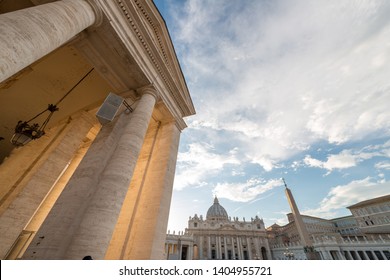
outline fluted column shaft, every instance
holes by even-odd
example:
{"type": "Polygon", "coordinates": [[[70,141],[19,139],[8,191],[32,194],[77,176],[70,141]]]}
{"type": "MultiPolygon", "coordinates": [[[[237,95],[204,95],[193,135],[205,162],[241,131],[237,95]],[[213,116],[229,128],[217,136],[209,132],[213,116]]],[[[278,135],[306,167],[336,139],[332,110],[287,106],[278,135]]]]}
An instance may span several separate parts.
{"type": "Polygon", "coordinates": [[[198,259],[203,259],[204,255],[203,254],[204,250],[203,252],[204,248],[203,246],[204,244],[203,245],[204,240],[204,236],[200,236],[199,247],[199,252],[198,259]]]}
{"type": "MultiPolygon", "coordinates": [[[[161,249],[166,239],[166,233],[173,187],[173,183],[178,149],[179,144],[180,132],[174,122],[164,123],[157,122],[156,127],[151,123],[145,142],[151,144],[143,147],[134,175],[135,180],[132,180],[128,195],[130,199],[126,200],[126,205],[134,203],[134,207],[128,221],[127,227],[127,231],[121,254],[120,259],[159,259],[163,258],[163,253],[161,249]]],[[[126,216],[122,209],[121,217],[126,216]]],[[[111,248],[117,248],[113,242],[111,248]]]]}
{"type": "Polygon", "coordinates": [[[235,244],[233,235],[231,238],[232,246],[233,257],[231,258],[235,260],[236,259],[235,254],[235,248],[234,244],[235,244]]]}
{"type": "Polygon", "coordinates": [[[228,259],[228,255],[227,244],[227,240],[226,236],[222,237],[224,238],[224,247],[225,255],[225,259],[228,259]]]}
{"type": "Polygon", "coordinates": [[[151,117],[156,100],[155,96],[149,92],[145,92],[142,96],[131,118],[125,127],[120,138],[117,146],[101,177],[98,187],[91,200],[78,230],[74,237],[65,257],[67,259],[80,259],[80,251],[84,251],[87,254],[92,255],[97,259],[103,259],[110,242],[119,214],[131,180],[151,117]],[[91,239],[93,233],[93,241],[91,239]]]}
{"type": "Polygon", "coordinates": [[[42,143],[45,147],[37,157],[43,159],[32,163],[28,176],[32,176],[25,182],[21,182],[22,189],[0,216],[0,256],[3,260],[6,254],[28,223],[35,220],[37,212],[43,201],[52,189],[72,158],[88,132],[91,129],[95,122],[94,118],[88,114],[81,114],[83,115],[68,124],[62,125],[46,134],[47,139],[39,139],[43,142],[31,142],[24,148],[27,155],[34,156],[33,149],[40,150],[42,143]]]}
{"type": "Polygon", "coordinates": [[[69,0],[63,0],[20,10],[0,15],[0,82],[3,81],[62,45],[83,30],[96,22],[97,18],[94,8],[87,1],[69,0]]]}
{"type": "Polygon", "coordinates": [[[237,236],[236,239],[237,237],[237,245],[238,259],[241,259],[239,260],[243,259],[242,256],[241,246],[240,237],[237,236]]]}
{"type": "Polygon", "coordinates": [[[207,236],[207,259],[210,260],[211,258],[211,243],[210,236],[207,236]]]}
{"type": "Polygon", "coordinates": [[[362,258],[358,251],[355,251],[356,255],[358,260],[364,260],[364,258],[362,258]]]}
{"type": "Polygon", "coordinates": [[[353,258],[348,250],[345,251],[345,256],[347,260],[353,260],[353,258]]]}
{"type": "Polygon", "coordinates": [[[222,254],[221,241],[221,237],[219,236],[217,236],[217,240],[218,252],[218,259],[222,259],[222,254]]]}
{"type": "Polygon", "coordinates": [[[23,258],[30,259],[80,259],[89,254],[95,259],[103,259],[105,255],[129,186],[151,117],[156,100],[153,91],[145,91],[131,116],[121,115],[112,127],[108,126],[103,128],[75,172],[38,232],[36,236],[46,236],[41,242],[32,243],[23,258]]]}
{"type": "Polygon", "coordinates": [[[246,237],[247,249],[248,253],[248,257],[251,261],[253,258],[252,253],[250,239],[249,237],[246,237]]]}

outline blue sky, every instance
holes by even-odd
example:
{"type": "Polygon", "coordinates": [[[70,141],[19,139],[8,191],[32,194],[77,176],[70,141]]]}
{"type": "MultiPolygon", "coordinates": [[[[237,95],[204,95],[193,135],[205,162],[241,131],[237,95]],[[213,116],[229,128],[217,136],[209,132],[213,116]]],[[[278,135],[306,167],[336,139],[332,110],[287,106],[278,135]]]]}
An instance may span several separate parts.
{"type": "Polygon", "coordinates": [[[282,176],[291,189],[302,213],[327,218],[339,217],[350,213],[345,207],[360,201],[390,193],[390,16],[390,1],[264,1],[192,0],[160,0],[155,2],[166,22],[170,33],[197,112],[195,116],[185,119],[189,127],[182,132],[168,228],[172,231],[185,230],[189,216],[196,214],[205,216],[215,194],[230,216],[248,219],[257,215],[263,218],[266,226],[286,223],[285,214],[290,211],[284,192],[282,176]]]}

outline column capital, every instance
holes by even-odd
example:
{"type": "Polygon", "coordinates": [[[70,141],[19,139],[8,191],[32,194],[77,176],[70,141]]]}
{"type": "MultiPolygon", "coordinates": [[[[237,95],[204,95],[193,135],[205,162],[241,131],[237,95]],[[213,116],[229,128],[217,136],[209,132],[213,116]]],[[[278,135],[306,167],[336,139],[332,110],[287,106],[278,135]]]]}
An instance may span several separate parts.
{"type": "Polygon", "coordinates": [[[152,95],[158,102],[159,96],[159,95],[157,91],[153,85],[151,84],[137,89],[137,93],[141,95],[147,94],[152,95]]]}
{"type": "Polygon", "coordinates": [[[96,0],[83,0],[85,1],[90,5],[93,10],[93,11],[95,15],[95,20],[94,24],[90,27],[88,28],[95,28],[99,26],[103,23],[103,12],[101,8],[97,2],[96,0]]]}

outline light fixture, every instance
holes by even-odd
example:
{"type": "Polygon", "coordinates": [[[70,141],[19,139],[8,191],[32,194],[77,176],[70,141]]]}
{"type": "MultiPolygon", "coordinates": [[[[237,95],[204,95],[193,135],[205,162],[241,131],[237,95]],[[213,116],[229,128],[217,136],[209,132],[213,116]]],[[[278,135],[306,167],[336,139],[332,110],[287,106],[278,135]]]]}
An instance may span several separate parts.
{"type": "Polygon", "coordinates": [[[19,121],[15,128],[15,133],[11,139],[11,143],[16,146],[24,146],[32,140],[39,138],[46,133],[44,130],[47,124],[52,116],[54,112],[59,110],[57,106],[53,104],[49,104],[47,109],[46,109],[31,119],[27,121],[19,121]],[[29,123],[47,111],[51,112],[50,113],[41,126],[37,123],[29,123]]]}
{"type": "Polygon", "coordinates": [[[95,69],[93,68],[79,80],[57,103],[53,104],[49,104],[47,108],[29,120],[27,121],[18,121],[18,122],[15,128],[15,131],[10,141],[14,145],[18,147],[25,145],[31,141],[39,138],[45,134],[44,130],[54,112],[60,109],[56,106],[63,101],[82,81],[95,69]],[[43,114],[48,111],[50,112],[48,116],[42,124],[41,126],[37,123],[30,123],[35,119],[43,114]]]}

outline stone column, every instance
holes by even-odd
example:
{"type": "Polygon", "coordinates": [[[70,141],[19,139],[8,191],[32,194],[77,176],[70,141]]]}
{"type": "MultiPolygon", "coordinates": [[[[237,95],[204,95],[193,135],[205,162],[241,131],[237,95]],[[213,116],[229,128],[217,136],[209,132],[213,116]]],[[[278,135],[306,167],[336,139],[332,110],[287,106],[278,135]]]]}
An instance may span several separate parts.
{"type": "Polygon", "coordinates": [[[220,259],[220,251],[219,240],[219,236],[214,237],[216,238],[216,242],[215,246],[216,250],[216,259],[220,259]]]}
{"type": "Polygon", "coordinates": [[[0,15],[0,59],[2,62],[0,66],[0,83],[32,63],[36,61],[65,43],[86,28],[92,25],[98,21],[99,9],[85,1],[73,0],[64,0],[15,11],[0,15]]]}
{"type": "Polygon", "coordinates": [[[387,258],[383,251],[378,250],[380,254],[383,258],[383,260],[387,260],[387,258]]]}
{"type": "Polygon", "coordinates": [[[46,237],[37,245],[33,244],[27,251],[24,258],[43,259],[81,259],[86,255],[90,255],[95,259],[103,259],[107,249],[123,203],[124,198],[127,192],[156,100],[155,91],[145,91],[133,113],[121,115],[112,129],[104,127],[100,133],[53,208],[37,235],[46,237]]]}
{"type": "Polygon", "coordinates": [[[233,259],[235,260],[236,259],[235,254],[234,239],[233,235],[231,238],[232,245],[232,249],[233,259]]]}
{"type": "Polygon", "coordinates": [[[224,249],[225,255],[225,259],[228,259],[228,254],[227,245],[227,241],[226,236],[222,237],[224,238],[224,247],[225,251],[224,249]]]}
{"type": "Polygon", "coordinates": [[[207,240],[208,244],[207,251],[207,257],[209,261],[211,258],[211,240],[210,236],[211,235],[207,236],[208,242],[207,240]]]}
{"type": "Polygon", "coordinates": [[[188,245],[187,258],[185,259],[189,260],[193,260],[194,258],[193,259],[194,255],[194,249],[192,245],[191,247],[191,244],[188,245]]]}
{"type": "Polygon", "coordinates": [[[353,260],[353,258],[348,250],[343,251],[345,252],[345,256],[346,260],[353,260]]]}
{"type": "MultiPolygon", "coordinates": [[[[180,240],[179,239],[178,252],[178,260],[181,260],[182,258],[182,244],[180,240]]],[[[139,243],[138,245],[140,245],[139,243]]]]}
{"type": "Polygon", "coordinates": [[[221,237],[219,236],[217,237],[218,243],[219,257],[219,259],[222,259],[222,255],[223,253],[222,248],[221,237]]]}
{"type": "Polygon", "coordinates": [[[224,237],[222,235],[220,238],[220,244],[221,254],[221,258],[222,260],[222,256],[225,255],[225,259],[226,259],[225,250],[225,244],[224,246],[223,241],[224,237]]]}
{"type": "Polygon", "coordinates": [[[244,256],[244,252],[243,248],[244,250],[242,242],[242,237],[240,237],[239,240],[240,245],[240,249],[241,259],[244,260],[245,259],[244,256]]]}
{"type": "Polygon", "coordinates": [[[159,259],[163,258],[162,245],[165,241],[167,224],[170,206],[177,155],[180,135],[180,131],[176,126],[174,122],[164,123],[157,122],[153,120],[150,124],[136,167],[117,225],[106,256],[107,259],[159,259]],[[143,243],[143,247],[138,245],[143,243]]]}
{"type": "Polygon", "coordinates": [[[116,148],[113,153],[100,179],[97,189],[92,198],[86,211],[79,228],[74,237],[66,253],[66,259],[78,259],[82,258],[81,252],[86,252],[86,255],[93,255],[95,259],[103,259],[108,247],[121,209],[129,186],[151,117],[157,96],[154,90],[148,88],[143,94],[129,121],[126,125],[122,133],[116,148]]]}
{"type": "Polygon", "coordinates": [[[222,259],[222,255],[224,254],[222,247],[222,237],[217,238],[219,239],[219,245],[220,255],[220,259],[222,259]]]}
{"type": "Polygon", "coordinates": [[[218,239],[219,241],[219,250],[220,258],[218,259],[222,259],[223,252],[222,247],[222,239],[219,235],[218,239]]]}
{"type": "Polygon", "coordinates": [[[192,260],[199,260],[199,247],[194,245],[193,246],[193,251],[192,260]]]}
{"type": "Polygon", "coordinates": [[[199,253],[198,258],[199,260],[203,259],[204,249],[203,242],[204,244],[204,236],[200,236],[199,239],[199,253]]]}
{"type": "MultiPolygon", "coordinates": [[[[47,135],[50,139],[51,143],[47,146],[47,149],[43,150],[41,156],[45,160],[41,163],[39,161],[31,167],[31,175],[21,191],[12,201],[0,216],[0,255],[2,259],[22,231],[35,215],[42,202],[51,190],[60,177],[79,148],[88,132],[96,122],[93,116],[85,113],[80,117],[58,129],[57,135],[47,135]]],[[[41,144],[38,142],[31,142],[26,146],[33,147],[41,144]]],[[[44,140],[43,138],[36,141],[44,140]]]]}
{"type": "Polygon", "coordinates": [[[337,253],[340,257],[341,260],[346,260],[346,258],[344,254],[343,254],[341,250],[338,250],[337,253]]]}
{"type": "Polygon", "coordinates": [[[169,242],[167,250],[167,258],[168,260],[172,252],[171,247],[172,249],[172,246],[169,242]]]}
{"type": "Polygon", "coordinates": [[[242,260],[243,259],[242,257],[242,253],[241,246],[240,237],[237,237],[237,247],[238,259],[242,260]]]}
{"type": "MultiPolygon", "coordinates": [[[[138,230],[138,241],[145,240],[145,232],[155,233],[150,235],[150,252],[148,258],[153,259],[159,259],[161,255],[160,249],[165,240],[165,234],[168,223],[169,211],[171,204],[174,177],[176,168],[177,154],[179,149],[180,131],[174,122],[161,124],[159,134],[156,140],[155,148],[152,155],[151,160],[146,177],[141,199],[140,207],[137,211],[136,221],[140,222],[137,227],[144,229],[144,233],[138,230]]],[[[133,234],[132,238],[136,237],[133,234]]]]}
{"type": "Polygon", "coordinates": [[[333,257],[330,251],[331,250],[325,250],[326,256],[327,254],[327,259],[332,260],[333,260],[333,257]]]}
{"type": "Polygon", "coordinates": [[[253,259],[252,252],[252,247],[250,242],[250,238],[248,237],[246,237],[247,248],[248,252],[248,256],[249,260],[252,260],[253,259]]]}
{"type": "Polygon", "coordinates": [[[81,161],[90,146],[82,147],[77,151],[74,157],[64,169],[63,174],[60,175],[58,181],[54,184],[52,188],[40,205],[35,214],[29,222],[25,229],[25,230],[29,231],[33,231],[35,232],[39,230],[39,228],[48,214],[63,190],[67,182],[81,161]]]}
{"type": "Polygon", "coordinates": [[[362,259],[358,251],[354,251],[355,253],[356,258],[357,256],[357,260],[362,260],[362,259]]]}
{"type": "Polygon", "coordinates": [[[263,259],[263,257],[261,251],[260,240],[262,240],[258,237],[257,237],[254,239],[255,253],[258,257],[259,259],[263,259]]]}

